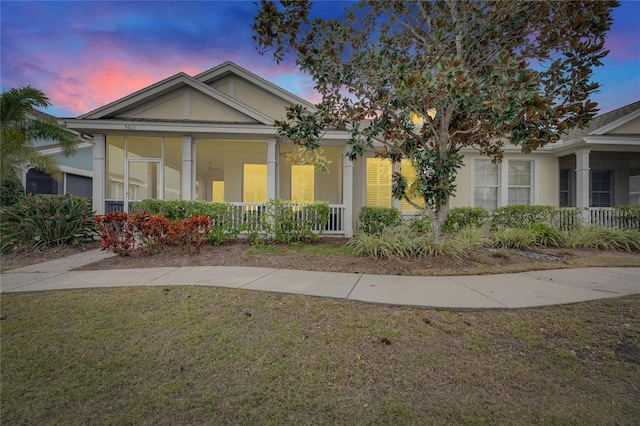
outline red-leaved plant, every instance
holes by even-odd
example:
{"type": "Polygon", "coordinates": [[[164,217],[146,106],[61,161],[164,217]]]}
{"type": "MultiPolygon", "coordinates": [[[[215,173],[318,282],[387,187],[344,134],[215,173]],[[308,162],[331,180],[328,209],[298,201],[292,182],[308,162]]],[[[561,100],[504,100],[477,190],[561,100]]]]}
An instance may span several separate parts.
{"type": "Polygon", "coordinates": [[[101,250],[109,251],[121,256],[128,256],[135,250],[135,237],[129,222],[129,215],[122,212],[111,212],[103,216],[95,215],[94,220],[96,229],[101,238],[100,243],[101,250]]]}
{"type": "Polygon", "coordinates": [[[161,248],[171,243],[175,238],[172,232],[171,222],[162,216],[145,213],[136,213],[132,215],[120,212],[114,212],[95,217],[96,228],[101,238],[101,248],[121,256],[128,256],[137,251],[147,255],[159,252],[161,248]]]}
{"type": "Polygon", "coordinates": [[[198,252],[207,239],[210,232],[210,219],[203,215],[192,217],[182,220],[176,221],[173,225],[173,234],[176,241],[180,243],[183,248],[187,248],[190,253],[198,252]]]}

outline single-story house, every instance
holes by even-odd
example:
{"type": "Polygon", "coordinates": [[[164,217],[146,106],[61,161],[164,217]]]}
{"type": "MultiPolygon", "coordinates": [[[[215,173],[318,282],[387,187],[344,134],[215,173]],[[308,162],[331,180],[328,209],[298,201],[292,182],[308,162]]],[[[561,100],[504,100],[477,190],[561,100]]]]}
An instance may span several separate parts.
{"type": "MultiPolygon", "coordinates": [[[[313,165],[295,164],[286,160],[297,148],[289,142],[277,136],[274,121],[284,118],[287,107],[298,104],[314,109],[308,102],[229,61],[195,76],[179,73],[114,102],[75,118],[60,120],[69,128],[93,137],[93,207],[98,214],[128,208],[129,202],[146,198],[226,201],[243,208],[251,208],[270,199],[287,199],[295,201],[328,201],[332,209],[327,233],[351,236],[361,206],[393,206],[408,214],[413,210],[409,204],[391,198],[390,176],[393,170],[390,161],[375,158],[373,151],[353,162],[344,156],[348,133],[328,130],[323,138],[324,155],[328,161],[328,172],[315,170],[313,165]]],[[[620,115],[603,126],[588,132],[531,154],[522,154],[516,147],[507,147],[504,163],[496,165],[468,150],[457,179],[458,191],[450,206],[483,206],[491,209],[511,204],[535,204],[588,206],[585,190],[593,179],[597,205],[627,204],[633,200],[629,179],[639,174],[640,160],[640,104],[633,104],[637,108],[620,115]],[[603,180],[607,175],[600,170],[611,170],[609,200],[603,194],[603,180]]],[[[397,168],[408,174],[412,173],[410,165],[396,164],[397,168]]]]}
{"type": "MultiPolygon", "coordinates": [[[[19,165],[14,168],[27,193],[36,194],[70,194],[85,197],[92,197],[92,159],[93,145],[90,140],[77,132],[73,132],[78,135],[77,152],[73,157],[65,157],[59,144],[50,140],[33,140],[33,147],[41,154],[53,157],[58,163],[63,176],[62,180],[57,181],[51,176],[37,170],[30,165],[19,165]]],[[[36,119],[56,122],[57,118],[37,110],[32,110],[30,115],[36,119]]]]}

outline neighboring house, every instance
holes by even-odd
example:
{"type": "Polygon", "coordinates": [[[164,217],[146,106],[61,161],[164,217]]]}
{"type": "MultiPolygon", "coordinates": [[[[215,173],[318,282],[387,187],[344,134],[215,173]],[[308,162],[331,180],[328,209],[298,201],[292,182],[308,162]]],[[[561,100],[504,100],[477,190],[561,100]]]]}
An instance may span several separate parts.
{"type": "MultiPolygon", "coordinates": [[[[67,158],[63,155],[61,147],[55,142],[44,140],[33,141],[33,145],[39,153],[55,158],[58,163],[63,174],[62,181],[57,181],[52,177],[33,168],[29,165],[22,167],[15,167],[18,175],[27,193],[36,194],[69,194],[87,197],[92,197],[92,169],[93,165],[92,156],[93,145],[90,140],[85,139],[77,132],[73,132],[78,134],[79,141],[76,155],[67,158]]],[[[31,113],[34,118],[56,122],[56,118],[40,111],[34,110],[31,113]]]]}
{"type": "MultiPolygon", "coordinates": [[[[227,201],[245,210],[271,199],[290,199],[296,201],[328,201],[332,209],[327,233],[352,236],[357,214],[362,206],[394,206],[408,214],[413,212],[411,205],[391,198],[391,162],[374,157],[373,151],[352,163],[344,155],[348,134],[340,131],[328,131],[323,137],[324,156],[329,160],[328,173],[315,170],[313,165],[292,164],[284,158],[297,148],[278,136],[273,122],[285,117],[286,108],[298,103],[314,110],[310,103],[230,62],[226,62],[194,77],[180,73],[79,117],[61,120],[70,129],[93,136],[93,207],[98,214],[129,208],[129,202],[146,198],[227,201]]],[[[583,148],[572,143],[557,144],[532,154],[521,154],[517,148],[507,147],[504,162],[495,166],[487,159],[478,157],[472,149],[465,152],[464,165],[458,176],[456,197],[451,200],[451,206],[483,206],[491,209],[510,204],[560,204],[561,156],[570,156],[572,147],[583,148]]],[[[394,165],[409,177],[413,172],[409,163],[394,165]]],[[[627,145],[637,156],[639,145],[627,145]]]]}

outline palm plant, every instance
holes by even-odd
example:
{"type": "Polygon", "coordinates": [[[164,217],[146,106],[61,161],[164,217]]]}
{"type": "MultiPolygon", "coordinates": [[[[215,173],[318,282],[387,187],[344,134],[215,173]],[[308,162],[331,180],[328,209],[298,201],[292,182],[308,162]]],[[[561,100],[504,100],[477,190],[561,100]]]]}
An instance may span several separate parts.
{"type": "Polygon", "coordinates": [[[30,86],[17,88],[13,88],[2,93],[0,101],[0,126],[1,130],[0,147],[0,183],[4,183],[15,174],[14,167],[29,165],[44,173],[48,174],[59,180],[62,176],[58,164],[54,158],[39,153],[33,146],[33,141],[40,140],[49,140],[60,145],[65,156],[75,155],[77,138],[73,133],[60,126],[53,120],[37,117],[36,107],[46,108],[51,105],[48,97],[41,91],[30,86]]]}

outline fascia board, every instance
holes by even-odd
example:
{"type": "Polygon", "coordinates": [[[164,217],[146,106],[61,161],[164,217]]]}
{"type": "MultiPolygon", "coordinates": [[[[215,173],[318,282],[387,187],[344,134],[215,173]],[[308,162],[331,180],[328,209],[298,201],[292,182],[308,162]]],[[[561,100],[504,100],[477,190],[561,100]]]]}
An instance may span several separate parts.
{"type": "MultiPolygon", "coordinates": [[[[52,155],[60,153],[64,152],[63,151],[62,147],[58,146],[55,147],[46,149],[45,149],[38,151],[40,154],[47,155],[52,155]]],[[[83,142],[76,145],[76,149],[79,150],[90,148],[94,145],[90,142],[83,142]]]]}
{"type": "Polygon", "coordinates": [[[65,123],[69,128],[90,133],[120,133],[125,132],[132,134],[146,132],[185,133],[216,133],[233,134],[276,135],[276,131],[275,127],[261,124],[226,124],[204,123],[176,122],[153,122],[118,120],[116,121],[107,119],[99,120],[66,119],[65,123]]]}

